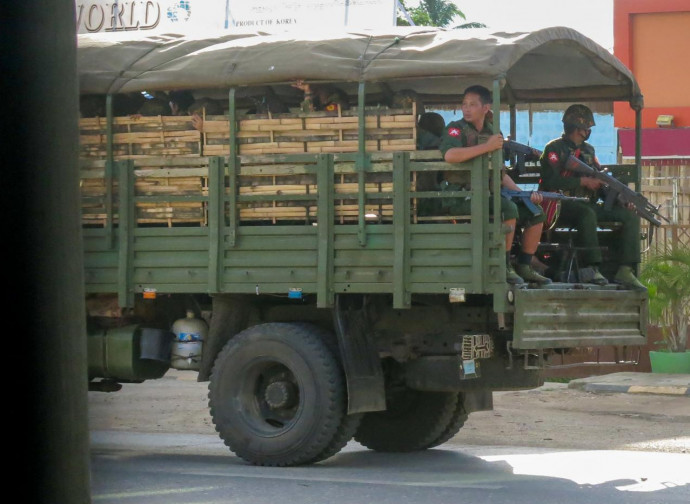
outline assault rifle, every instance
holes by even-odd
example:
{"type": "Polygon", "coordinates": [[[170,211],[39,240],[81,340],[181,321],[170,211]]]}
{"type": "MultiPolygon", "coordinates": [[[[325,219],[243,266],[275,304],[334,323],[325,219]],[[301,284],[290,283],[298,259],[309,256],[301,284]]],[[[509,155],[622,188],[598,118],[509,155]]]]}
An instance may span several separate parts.
{"type": "MultiPolygon", "coordinates": [[[[653,205],[642,195],[634,191],[614,177],[607,171],[593,168],[571,154],[565,164],[565,169],[586,176],[595,178],[604,182],[604,206],[607,210],[611,209],[617,200],[625,209],[630,204],[634,205],[632,211],[655,226],[660,226],[661,222],[658,217],[669,223],[670,221],[659,213],[658,208],[653,205]]],[[[522,156],[541,157],[542,151],[511,140],[505,140],[504,149],[522,156]]]]}
{"type": "MultiPolygon", "coordinates": [[[[531,195],[533,191],[518,191],[502,187],[501,190],[501,195],[508,199],[522,201],[525,205],[534,215],[538,215],[542,210],[531,201],[531,195]]],[[[539,193],[544,200],[559,200],[582,201],[589,201],[589,198],[583,197],[572,197],[561,194],[563,193],[540,191],[534,191],[539,193]]]]}

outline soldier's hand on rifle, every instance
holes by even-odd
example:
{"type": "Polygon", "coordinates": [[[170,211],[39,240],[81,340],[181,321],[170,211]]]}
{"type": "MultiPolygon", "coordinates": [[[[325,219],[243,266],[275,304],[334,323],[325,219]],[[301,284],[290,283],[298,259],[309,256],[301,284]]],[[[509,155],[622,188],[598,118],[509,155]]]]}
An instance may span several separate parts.
{"type": "Polygon", "coordinates": [[[600,180],[595,178],[589,177],[580,177],[580,185],[590,190],[595,191],[600,189],[605,184],[600,180]]]}
{"type": "Polygon", "coordinates": [[[530,196],[530,200],[535,204],[539,204],[543,201],[543,197],[541,193],[536,191],[533,191],[530,196]]]}

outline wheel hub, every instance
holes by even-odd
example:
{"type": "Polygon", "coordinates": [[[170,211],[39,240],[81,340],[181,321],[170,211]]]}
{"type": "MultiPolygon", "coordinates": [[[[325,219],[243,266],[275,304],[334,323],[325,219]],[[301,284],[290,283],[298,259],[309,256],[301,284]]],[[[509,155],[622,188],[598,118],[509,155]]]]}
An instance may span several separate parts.
{"type": "Polygon", "coordinates": [[[277,381],[268,385],[264,393],[264,398],[268,406],[272,409],[289,408],[294,404],[296,395],[294,386],[291,382],[285,381],[277,381]]]}

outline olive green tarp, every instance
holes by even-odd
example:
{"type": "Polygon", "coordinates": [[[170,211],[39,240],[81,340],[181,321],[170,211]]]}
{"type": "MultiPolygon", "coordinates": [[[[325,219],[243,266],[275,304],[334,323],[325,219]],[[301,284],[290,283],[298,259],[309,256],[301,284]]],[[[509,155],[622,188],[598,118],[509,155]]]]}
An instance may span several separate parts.
{"type": "Polygon", "coordinates": [[[412,89],[421,94],[442,96],[457,94],[469,84],[491,85],[495,79],[501,79],[504,100],[510,103],[574,101],[628,101],[636,107],[642,105],[641,92],[631,72],[611,53],[577,31],[564,27],[552,27],[528,33],[492,33],[486,30],[449,30],[423,27],[398,27],[384,31],[363,31],[299,34],[226,33],[216,37],[164,36],[134,36],[130,34],[78,35],[78,67],[81,93],[93,94],[180,89],[226,89],[233,87],[288,84],[298,79],[314,82],[350,83],[354,90],[358,82],[385,83],[391,90],[412,89]]]}

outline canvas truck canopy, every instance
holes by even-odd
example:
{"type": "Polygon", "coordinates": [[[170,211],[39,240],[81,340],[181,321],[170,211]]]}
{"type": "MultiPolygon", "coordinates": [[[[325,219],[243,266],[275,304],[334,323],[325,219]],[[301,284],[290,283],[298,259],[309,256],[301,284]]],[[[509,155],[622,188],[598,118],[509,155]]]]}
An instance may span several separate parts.
{"type": "Polygon", "coordinates": [[[634,108],[642,107],[642,96],[634,76],[615,56],[577,31],[564,27],[552,27],[528,33],[492,33],[486,30],[448,30],[435,28],[399,27],[384,31],[355,31],[335,33],[279,34],[248,33],[226,34],[208,38],[177,35],[133,38],[130,34],[78,35],[78,68],[81,94],[97,94],[178,89],[226,89],[233,87],[287,84],[301,78],[309,82],[370,83],[385,83],[391,90],[412,89],[423,95],[454,95],[472,83],[488,85],[500,78],[504,101],[510,103],[573,101],[629,101],[634,108]]]}

